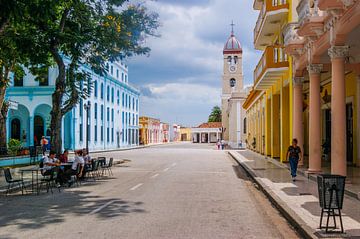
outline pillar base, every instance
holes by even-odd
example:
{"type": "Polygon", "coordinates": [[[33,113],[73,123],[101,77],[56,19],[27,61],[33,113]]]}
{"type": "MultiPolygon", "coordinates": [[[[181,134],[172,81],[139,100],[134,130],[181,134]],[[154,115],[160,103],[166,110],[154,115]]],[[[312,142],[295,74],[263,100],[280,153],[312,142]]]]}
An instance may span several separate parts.
{"type": "Polygon", "coordinates": [[[324,172],[322,170],[318,170],[308,169],[309,170],[305,171],[305,173],[310,174],[319,174],[324,172]]]}

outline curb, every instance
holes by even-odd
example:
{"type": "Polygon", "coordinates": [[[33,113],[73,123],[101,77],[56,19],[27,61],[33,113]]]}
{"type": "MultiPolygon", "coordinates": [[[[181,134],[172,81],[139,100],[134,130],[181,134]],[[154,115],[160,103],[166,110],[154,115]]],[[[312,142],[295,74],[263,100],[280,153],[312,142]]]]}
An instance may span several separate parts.
{"type": "Polygon", "coordinates": [[[251,179],[258,185],[260,189],[266,196],[270,201],[288,221],[303,238],[310,239],[315,239],[319,238],[314,235],[315,231],[311,228],[289,207],[276,195],[271,191],[271,189],[260,181],[253,170],[248,166],[245,163],[241,162],[233,152],[229,151],[228,153],[248,174],[251,179]]]}

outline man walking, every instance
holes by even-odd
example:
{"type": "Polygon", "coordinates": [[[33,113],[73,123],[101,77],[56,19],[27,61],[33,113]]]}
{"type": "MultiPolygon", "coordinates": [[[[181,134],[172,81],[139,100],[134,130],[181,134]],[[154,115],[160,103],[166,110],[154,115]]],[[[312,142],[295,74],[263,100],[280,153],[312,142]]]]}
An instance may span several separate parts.
{"type": "Polygon", "coordinates": [[[302,160],[301,150],[299,146],[297,144],[298,142],[296,138],[294,140],[293,138],[292,144],[293,145],[289,146],[286,158],[287,158],[290,163],[291,172],[292,180],[295,182],[297,174],[297,172],[298,162],[302,160]]]}

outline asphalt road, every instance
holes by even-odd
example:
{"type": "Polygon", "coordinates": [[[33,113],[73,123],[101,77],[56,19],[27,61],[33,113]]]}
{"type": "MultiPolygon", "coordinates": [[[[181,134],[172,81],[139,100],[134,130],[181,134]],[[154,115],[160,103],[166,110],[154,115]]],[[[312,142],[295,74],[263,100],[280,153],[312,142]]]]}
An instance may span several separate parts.
{"type": "Polygon", "coordinates": [[[45,192],[38,196],[32,195],[23,196],[17,195],[0,198],[0,238],[127,238],[132,239],[141,238],[197,238],[201,239],[218,238],[299,238],[287,223],[253,185],[224,151],[215,150],[215,146],[181,143],[171,145],[117,152],[101,153],[116,160],[127,159],[132,161],[124,164],[115,166],[113,170],[114,176],[95,182],[87,182],[80,186],[49,194],[45,192]]]}

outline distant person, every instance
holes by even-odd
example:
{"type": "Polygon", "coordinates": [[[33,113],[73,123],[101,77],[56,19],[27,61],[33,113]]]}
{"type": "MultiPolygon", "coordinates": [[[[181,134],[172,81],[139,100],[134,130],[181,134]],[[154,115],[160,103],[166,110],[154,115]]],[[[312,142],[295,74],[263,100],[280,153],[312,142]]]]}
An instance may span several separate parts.
{"type": "Polygon", "coordinates": [[[217,149],[220,150],[221,144],[220,140],[218,138],[216,145],[217,145],[217,149]]]}
{"type": "Polygon", "coordinates": [[[225,141],[223,138],[220,142],[221,146],[221,149],[224,150],[225,146],[225,141]]]}
{"type": "Polygon", "coordinates": [[[63,153],[63,155],[62,153],[59,157],[60,162],[63,163],[68,163],[68,156],[69,152],[66,148],[63,153]]]}
{"type": "Polygon", "coordinates": [[[82,174],[80,178],[83,179],[85,178],[86,174],[86,173],[90,171],[92,166],[92,161],[89,153],[84,147],[83,151],[84,167],[83,173],[82,174]]]}
{"type": "Polygon", "coordinates": [[[297,172],[298,162],[302,160],[301,149],[297,144],[299,143],[295,137],[292,141],[292,145],[288,147],[287,155],[286,157],[290,163],[291,172],[292,180],[295,182],[297,174],[297,172]]]}
{"type": "Polygon", "coordinates": [[[41,144],[43,155],[45,155],[46,150],[47,152],[47,148],[48,140],[44,137],[46,136],[42,136],[41,143],[41,144]]]}
{"type": "Polygon", "coordinates": [[[72,184],[71,177],[72,175],[76,175],[77,178],[81,178],[83,173],[84,167],[83,151],[81,150],[77,150],[76,152],[75,150],[75,155],[74,160],[70,169],[66,170],[65,174],[68,182],[68,183],[69,188],[72,184]],[[78,168],[79,166],[79,170],[78,172],[78,168]]]}

